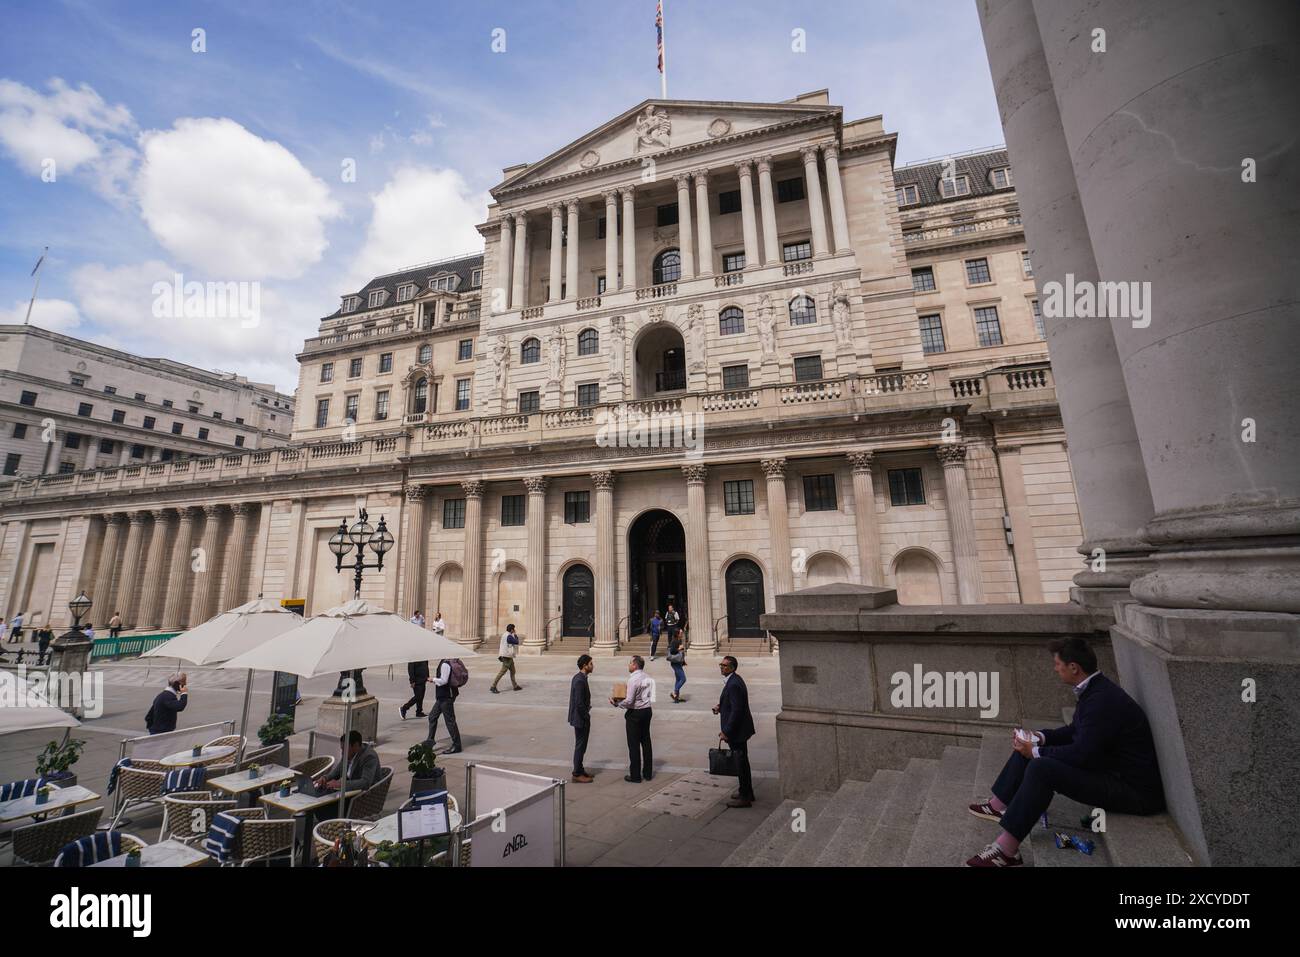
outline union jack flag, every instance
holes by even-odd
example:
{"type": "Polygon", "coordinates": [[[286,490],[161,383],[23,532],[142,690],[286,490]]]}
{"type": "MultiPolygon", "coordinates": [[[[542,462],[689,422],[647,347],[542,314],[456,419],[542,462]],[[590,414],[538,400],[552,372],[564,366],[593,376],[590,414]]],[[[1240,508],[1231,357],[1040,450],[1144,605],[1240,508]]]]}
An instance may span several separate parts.
{"type": "Polygon", "coordinates": [[[662,75],[664,68],[663,18],[662,2],[657,3],[656,21],[657,45],[657,60],[658,70],[662,75]]]}

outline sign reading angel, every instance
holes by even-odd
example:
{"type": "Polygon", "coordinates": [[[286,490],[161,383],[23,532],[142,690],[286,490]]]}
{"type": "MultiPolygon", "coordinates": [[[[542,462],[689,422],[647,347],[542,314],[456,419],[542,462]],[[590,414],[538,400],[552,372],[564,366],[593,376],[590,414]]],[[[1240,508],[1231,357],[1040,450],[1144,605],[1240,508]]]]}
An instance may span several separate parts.
{"type": "Polygon", "coordinates": [[[666,110],[661,107],[657,109],[649,104],[636,120],[635,131],[637,139],[636,144],[636,152],[657,147],[664,148],[670,146],[671,123],[666,110]]]}

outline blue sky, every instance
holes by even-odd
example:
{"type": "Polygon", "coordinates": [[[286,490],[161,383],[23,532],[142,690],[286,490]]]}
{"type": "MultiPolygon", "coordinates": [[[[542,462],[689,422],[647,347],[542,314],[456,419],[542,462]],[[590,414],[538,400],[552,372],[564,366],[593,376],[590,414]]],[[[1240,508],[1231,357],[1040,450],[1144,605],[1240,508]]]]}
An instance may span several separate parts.
{"type": "MultiPolygon", "coordinates": [[[[659,91],[651,0],[591,2],[154,2],[6,0],[0,20],[0,321],[21,322],[31,290],[30,268],[48,244],[33,323],[126,349],[242,373],[291,391],[297,380],[294,353],[344,294],[373,274],[479,247],[473,224],[485,218],[486,193],[505,166],[536,160],[659,91]],[[180,273],[188,280],[258,282],[261,298],[258,324],[154,316],[152,284],[180,273]],[[206,52],[193,51],[193,30],[203,29],[206,52]],[[496,30],[504,30],[505,52],[491,49],[496,30]],[[347,160],[355,163],[355,182],[343,181],[347,160]]],[[[883,113],[886,128],[899,133],[898,163],[1001,143],[1002,136],[973,0],[816,3],[666,0],[669,93],[672,98],[778,101],[824,86],[849,119],[883,113]],[[793,30],[806,32],[806,53],[792,50],[793,30]]]]}

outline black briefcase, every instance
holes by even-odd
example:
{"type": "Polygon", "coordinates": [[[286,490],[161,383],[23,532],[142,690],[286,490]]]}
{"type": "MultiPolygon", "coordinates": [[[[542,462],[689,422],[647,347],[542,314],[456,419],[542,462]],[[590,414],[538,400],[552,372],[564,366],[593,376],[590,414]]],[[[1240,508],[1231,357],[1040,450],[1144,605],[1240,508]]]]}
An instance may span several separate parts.
{"type": "Polygon", "coordinates": [[[710,748],[709,753],[709,773],[713,775],[739,777],[739,764],[736,752],[729,748],[710,748]]]}

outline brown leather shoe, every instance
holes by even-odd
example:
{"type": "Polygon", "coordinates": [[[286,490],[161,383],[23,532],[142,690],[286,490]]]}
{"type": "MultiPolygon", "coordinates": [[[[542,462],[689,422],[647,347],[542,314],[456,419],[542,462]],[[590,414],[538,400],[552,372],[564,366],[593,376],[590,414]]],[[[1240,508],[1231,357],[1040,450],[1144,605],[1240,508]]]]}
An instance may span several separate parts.
{"type": "Polygon", "coordinates": [[[592,783],[595,779],[589,775],[572,775],[571,780],[576,783],[592,783]]]}
{"type": "Polygon", "coordinates": [[[750,800],[736,798],[728,801],[726,806],[730,808],[747,808],[752,807],[753,802],[750,800]]]}

